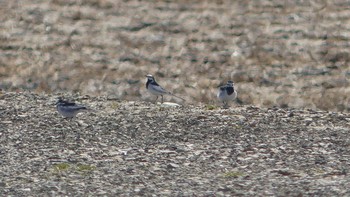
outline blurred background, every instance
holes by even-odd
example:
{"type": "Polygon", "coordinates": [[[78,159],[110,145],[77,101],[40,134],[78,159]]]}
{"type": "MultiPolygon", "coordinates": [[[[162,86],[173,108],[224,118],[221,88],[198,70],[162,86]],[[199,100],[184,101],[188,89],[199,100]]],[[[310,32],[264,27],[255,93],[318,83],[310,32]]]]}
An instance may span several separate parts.
{"type": "MultiPolygon", "coordinates": [[[[145,88],[146,74],[153,74],[161,85],[176,94],[185,98],[190,104],[219,104],[216,100],[217,86],[230,79],[235,82],[238,93],[237,104],[252,105],[267,107],[309,108],[336,111],[350,111],[349,61],[350,31],[350,2],[345,0],[295,1],[270,0],[266,1],[230,0],[150,0],[146,1],[130,0],[0,0],[0,88],[4,91],[63,92],[78,92],[91,95],[106,95],[125,100],[143,100],[150,101],[156,98],[147,93],[145,88]]],[[[175,98],[165,96],[165,100],[181,102],[175,98]]]]}

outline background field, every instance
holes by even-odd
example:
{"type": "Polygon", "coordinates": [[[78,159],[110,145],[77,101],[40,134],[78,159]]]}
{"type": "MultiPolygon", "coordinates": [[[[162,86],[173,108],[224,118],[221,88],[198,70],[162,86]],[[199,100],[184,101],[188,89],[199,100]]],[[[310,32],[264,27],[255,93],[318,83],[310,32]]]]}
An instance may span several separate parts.
{"type": "Polygon", "coordinates": [[[144,100],[149,101],[154,98],[145,92],[145,74],[150,73],[156,76],[160,84],[177,94],[186,98],[188,103],[196,104],[201,103],[217,104],[215,98],[216,87],[230,79],[235,81],[239,94],[238,103],[267,107],[273,106],[321,109],[335,111],[349,111],[350,102],[349,71],[350,6],[347,1],[332,0],[316,1],[246,1],[242,0],[160,1],[68,0],[33,0],[29,1],[3,0],[0,4],[0,80],[0,88],[8,91],[19,90],[29,90],[37,92],[78,92],[91,95],[105,95],[124,100],[144,100]]]}

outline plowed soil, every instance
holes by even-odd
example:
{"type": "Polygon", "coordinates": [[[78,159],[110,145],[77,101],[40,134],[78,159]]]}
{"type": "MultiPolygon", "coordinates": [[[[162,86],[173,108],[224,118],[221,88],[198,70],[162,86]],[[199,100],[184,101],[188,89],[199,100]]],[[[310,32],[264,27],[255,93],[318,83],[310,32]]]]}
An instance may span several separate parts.
{"type": "MultiPolygon", "coordinates": [[[[162,1],[66,0],[33,0],[29,1],[11,0],[2,0],[0,6],[0,88],[7,90],[27,90],[39,92],[78,92],[91,95],[113,95],[117,98],[125,100],[153,100],[144,90],[145,74],[153,74],[163,86],[169,90],[186,98],[188,103],[216,104],[215,93],[219,84],[224,84],[228,79],[233,80],[239,93],[238,103],[266,107],[278,106],[283,107],[308,108],[335,111],[349,111],[350,101],[349,72],[349,43],[350,15],[348,2],[343,0],[310,1],[268,1],[222,0],[162,1]]],[[[175,98],[167,98],[171,102],[175,98]]]]}

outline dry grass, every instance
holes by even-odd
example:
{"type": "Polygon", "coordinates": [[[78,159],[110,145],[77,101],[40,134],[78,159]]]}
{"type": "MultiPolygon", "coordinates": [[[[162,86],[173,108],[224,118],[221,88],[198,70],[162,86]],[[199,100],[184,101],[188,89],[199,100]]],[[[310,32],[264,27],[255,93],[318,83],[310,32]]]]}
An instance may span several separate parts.
{"type": "Polygon", "coordinates": [[[349,24],[350,15],[346,1],[295,2],[291,1],[202,1],[124,1],[102,0],[75,1],[57,0],[47,1],[2,1],[0,8],[0,57],[0,88],[9,91],[22,89],[40,92],[79,92],[92,95],[108,95],[127,100],[149,100],[153,99],[144,89],[145,74],[150,73],[154,74],[162,85],[192,103],[216,104],[215,94],[217,86],[231,78],[237,85],[240,103],[266,107],[277,106],[281,107],[312,108],[336,111],[349,111],[350,102],[349,71],[349,24]]]}

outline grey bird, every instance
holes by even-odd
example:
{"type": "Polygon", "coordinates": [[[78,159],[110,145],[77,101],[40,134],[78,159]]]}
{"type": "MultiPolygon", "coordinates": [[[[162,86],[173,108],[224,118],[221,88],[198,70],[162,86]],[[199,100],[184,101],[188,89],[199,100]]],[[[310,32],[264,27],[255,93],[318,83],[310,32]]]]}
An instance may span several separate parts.
{"type": "Polygon", "coordinates": [[[223,102],[225,108],[228,107],[228,103],[232,101],[237,97],[237,93],[234,87],[234,85],[233,81],[228,81],[227,84],[219,87],[219,90],[217,94],[218,99],[222,102],[223,102]]]}
{"type": "Polygon", "coordinates": [[[65,101],[61,98],[58,98],[60,99],[56,102],[56,106],[57,110],[60,114],[66,118],[71,118],[75,117],[78,113],[83,111],[88,110],[85,106],[77,105],[76,103],[72,102],[65,101]]]}
{"type": "Polygon", "coordinates": [[[161,97],[161,103],[163,103],[163,95],[170,95],[180,99],[184,101],[186,100],[182,98],[171,93],[172,92],[167,91],[163,88],[156,82],[154,77],[152,75],[148,74],[147,76],[146,74],[147,80],[146,85],[146,89],[152,94],[157,96],[156,101],[155,99],[155,103],[160,95],[161,97]]]}

